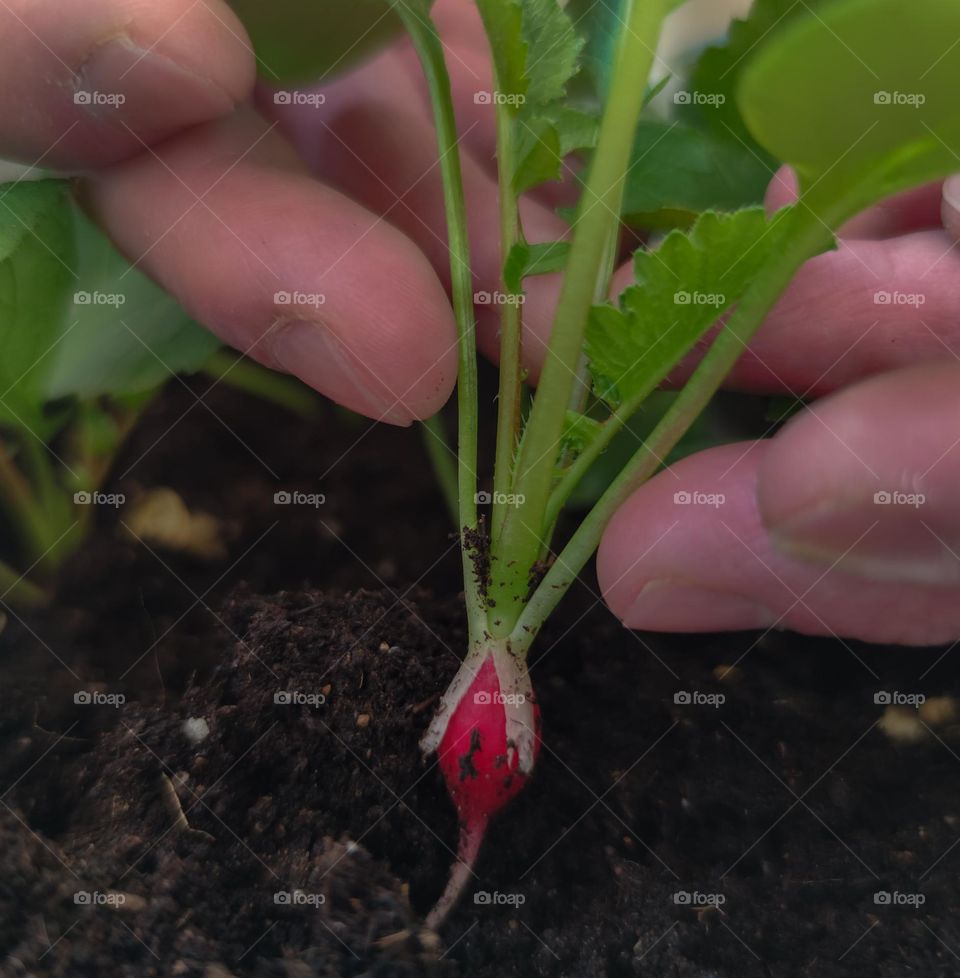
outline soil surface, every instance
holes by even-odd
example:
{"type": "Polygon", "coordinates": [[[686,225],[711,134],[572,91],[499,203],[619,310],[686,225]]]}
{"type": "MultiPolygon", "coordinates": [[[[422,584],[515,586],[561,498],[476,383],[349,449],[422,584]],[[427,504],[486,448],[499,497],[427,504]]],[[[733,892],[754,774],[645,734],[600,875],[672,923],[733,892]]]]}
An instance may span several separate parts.
{"type": "Polygon", "coordinates": [[[534,677],[543,713],[544,747],[530,786],[495,824],[477,867],[476,885],[437,936],[419,924],[443,886],[456,842],[456,822],[437,770],[416,751],[436,698],[455,671],[464,640],[457,554],[416,433],[380,430],[329,410],[311,424],[225,390],[171,388],[149,412],[120,459],[110,488],[132,498],[163,485],[217,522],[225,554],[205,560],[130,536],[124,509],[100,513],[97,531],[68,569],[54,608],[27,619],[9,608],[0,640],[0,975],[74,978],[391,976],[737,978],[960,976],[960,717],[942,697],[960,697],[960,665],[956,651],[880,649],[782,634],[672,638],[624,632],[598,602],[590,579],[577,588],[535,651],[534,677]],[[274,503],[277,491],[323,494],[323,504],[274,503]],[[918,693],[929,699],[919,714],[908,699],[918,693]]]}

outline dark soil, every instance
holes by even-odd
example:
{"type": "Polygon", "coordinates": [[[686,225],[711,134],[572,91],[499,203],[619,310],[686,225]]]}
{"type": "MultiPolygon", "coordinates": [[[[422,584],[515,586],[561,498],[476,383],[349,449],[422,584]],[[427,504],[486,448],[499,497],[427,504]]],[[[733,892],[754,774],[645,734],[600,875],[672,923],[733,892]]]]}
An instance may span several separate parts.
{"type": "Polygon", "coordinates": [[[165,485],[223,522],[230,554],[213,564],[143,545],[117,532],[124,513],[109,513],[69,570],[54,610],[26,621],[10,615],[0,648],[0,975],[310,978],[314,976],[649,976],[655,978],[960,976],[960,720],[914,725],[919,739],[899,746],[877,725],[884,712],[875,692],[960,696],[960,666],[955,652],[876,649],[786,635],[671,639],[623,632],[584,583],[540,642],[534,672],[543,712],[544,746],[532,784],[495,825],[480,861],[476,886],[438,936],[423,932],[418,922],[442,889],[456,839],[456,823],[437,770],[418,755],[417,741],[464,645],[457,556],[415,432],[380,431],[327,414],[314,426],[220,390],[198,407],[191,392],[177,389],[153,408],[116,467],[116,490],[165,485]],[[322,508],[273,505],[277,488],[326,494],[322,508]],[[77,691],[126,697],[121,705],[74,703],[77,691]]]}

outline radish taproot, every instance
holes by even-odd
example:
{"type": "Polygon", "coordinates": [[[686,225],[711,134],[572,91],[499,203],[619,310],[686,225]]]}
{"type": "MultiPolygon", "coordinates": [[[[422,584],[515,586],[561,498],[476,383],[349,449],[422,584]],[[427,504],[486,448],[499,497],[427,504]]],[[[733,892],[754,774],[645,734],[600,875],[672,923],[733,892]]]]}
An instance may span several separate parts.
{"type": "Polygon", "coordinates": [[[425,922],[433,930],[441,925],[468,883],[490,820],[520,792],[532,772],[540,746],[540,717],[525,662],[505,644],[478,647],[468,655],[444,696],[439,710],[420,745],[426,754],[437,752],[439,766],[456,809],[460,827],[457,860],[452,867],[447,887],[425,922]]]}

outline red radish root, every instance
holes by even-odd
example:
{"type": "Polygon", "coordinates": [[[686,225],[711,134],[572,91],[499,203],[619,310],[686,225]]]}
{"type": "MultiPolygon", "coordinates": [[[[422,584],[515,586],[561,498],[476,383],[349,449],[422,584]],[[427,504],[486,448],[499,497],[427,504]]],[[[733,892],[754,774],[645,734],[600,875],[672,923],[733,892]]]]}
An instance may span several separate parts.
{"type": "Polygon", "coordinates": [[[427,753],[437,750],[439,765],[457,811],[460,828],[457,861],[453,866],[446,890],[425,921],[430,928],[439,927],[469,882],[490,819],[520,792],[531,773],[540,747],[539,716],[526,666],[504,646],[478,648],[468,656],[445,694],[440,708],[421,745],[427,753]]]}

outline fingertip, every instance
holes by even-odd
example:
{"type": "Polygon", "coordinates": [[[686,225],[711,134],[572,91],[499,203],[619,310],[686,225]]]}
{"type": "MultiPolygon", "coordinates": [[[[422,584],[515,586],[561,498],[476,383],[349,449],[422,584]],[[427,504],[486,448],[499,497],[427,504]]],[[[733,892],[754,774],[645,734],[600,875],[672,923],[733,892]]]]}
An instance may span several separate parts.
{"type": "Polygon", "coordinates": [[[799,196],[799,181],[796,173],[791,166],[782,166],[773,177],[768,185],[765,196],[764,205],[768,215],[772,215],[782,208],[794,203],[799,196]]]}
{"type": "Polygon", "coordinates": [[[941,217],[944,227],[954,239],[960,240],[960,173],[946,179],[943,184],[942,189],[941,217]]]}

